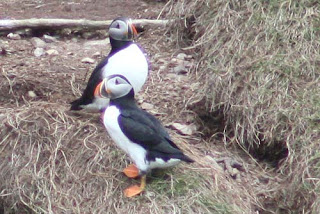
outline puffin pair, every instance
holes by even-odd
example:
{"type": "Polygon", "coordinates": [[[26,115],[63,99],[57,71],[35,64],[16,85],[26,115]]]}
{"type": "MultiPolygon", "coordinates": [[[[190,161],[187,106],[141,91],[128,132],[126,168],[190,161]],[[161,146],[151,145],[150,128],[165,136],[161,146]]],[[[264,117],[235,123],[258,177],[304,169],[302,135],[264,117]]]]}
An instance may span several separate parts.
{"type": "Polygon", "coordinates": [[[95,89],[95,97],[106,97],[110,99],[110,102],[106,109],[102,118],[105,127],[113,140],[133,161],[135,165],[130,165],[122,171],[129,177],[134,178],[141,176],[141,182],[140,186],[136,185],[128,188],[124,191],[125,196],[130,197],[137,195],[144,190],[146,183],[146,173],[155,168],[164,168],[173,166],[182,161],[190,163],[194,161],[184,154],[174,143],[165,129],[157,119],[152,115],[138,107],[134,98],[135,93],[134,88],[129,79],[122,75],[112,75],[103,80],[95,89]]]}
{"type": "Polygon", "coordinates": [[[143,52],[133,40],[137,33],[135,26],[132,23],[131,19],[121,17],[114,20],[109,27],[109,38],[111,46],[111,50],[108,56],[96,66],[89,79],[86,87],[81,97],[71,102],[71,110],[78,110],[85,109],[91,111],[103,111],[108,104],[109,100],[105,98],[99,98],[94,96],[94,91],[96,87],[103,79],[116,74],[123,75],[131,84],[135,93],[139,92],[147,79],[148,71],[148,62],[143,52]]]}
{"type": "Polygon", "coordinates": [[[140,194],[144,189],[146,184],[146,176],[147,172],[155,168],[161,168],[170,167],[175,165],[182,161],[189,162],[194,161],[182,153],[182,152],[172,141],[166,130],[155,117],[139,108],[135,102],[134,95],[139,92],[147,79],[148,71],[148,63],[143,52],[133,40],[137,33],[135,28],[130,19],[124,18],[117,18],[111,24],[109,30],[109,37],[111,46],[111,50],[108,56],[95,68],[90,77],[87,85],[81,97],[71,103],[71,110],[79,110],[84,109],[104,112],[102,119],[105,126],[109,134],[118,146],[127,153],[135,165],[129,165],[124,171],[125,175],[131,178],[135,178],[141,175],[141,186],[136,185],[125,189],[125,196],[130,197],[140,194]]]}

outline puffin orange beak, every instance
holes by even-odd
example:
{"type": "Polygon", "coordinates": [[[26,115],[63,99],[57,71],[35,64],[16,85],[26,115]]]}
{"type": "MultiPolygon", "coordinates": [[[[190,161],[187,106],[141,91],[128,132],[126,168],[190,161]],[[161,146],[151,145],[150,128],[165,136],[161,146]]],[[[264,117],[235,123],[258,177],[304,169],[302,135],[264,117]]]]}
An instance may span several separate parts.
{"type": "Polygon", "coordinates": [[[138,33],[134,25],[135,24],[131,24],[131,26],[133,33],[133,34],[135,38],[138,34],[138,33]]]}
{"type": "Polygon", "coordinates": [[[106,80],[105,78],[104,80],[99,83],[96,87],[94,92],[94,96],[97,97],[104,98],[108,98],[111,93],[110,89],[106,88],[105,84],[106,80]]]}
{"type": "Polygon", "coordinates": [[[99,83],[96,87],[94,92],[94,96],[97,97],[102,97],[101,94],[101,90],[103,82],[103,81],[99,83]]]}
{"type": "Polygon", "coordinates": [[[131,18],[128,22],[129,26],[131,29],[133,36],[134,39],[138,34],[137,29],[136,30],[134,23],[133,25],[132,20],[131,18]]]}

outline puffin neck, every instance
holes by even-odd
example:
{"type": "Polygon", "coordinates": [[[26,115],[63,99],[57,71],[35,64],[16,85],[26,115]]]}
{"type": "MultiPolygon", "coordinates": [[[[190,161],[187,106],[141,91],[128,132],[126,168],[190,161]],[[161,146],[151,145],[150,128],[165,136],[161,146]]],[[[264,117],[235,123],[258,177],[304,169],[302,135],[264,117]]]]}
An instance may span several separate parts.
{"type": "Polygon", "coordinates": [[[112,39],[110,36],[110,43],[112,48],[110,54],[108,55],[112,55],[123,49],[127,47],[133,43],[133,41],[124,41],[112,39]]]}
{"type": "Polygon", "coordinates": [[[133,88],[128,94],[122,97],[117,98],[115,99],[111,99],[110,101],[110,105],[115,105],[121,107],[137,107],[134,97],[134,93],[133,88]]]}

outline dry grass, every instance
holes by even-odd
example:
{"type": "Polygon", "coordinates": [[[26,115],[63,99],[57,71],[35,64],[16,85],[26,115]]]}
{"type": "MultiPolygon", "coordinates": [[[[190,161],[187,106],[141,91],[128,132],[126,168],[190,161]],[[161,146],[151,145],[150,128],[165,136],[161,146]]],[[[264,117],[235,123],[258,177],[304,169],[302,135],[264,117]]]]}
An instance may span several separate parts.
{"type": "MultiPolygon", "coordinates": [[[[0,181],[0,201],[5,213],[186,213],[251,213],[252,209],[248,196],[250,192],[247,187],[231,178],[210,156],[221,157],[221,153],[209,150],[208,145],[197,136],[183,137],[171,131],[174,141],[197,162],[191,165],[182,164],[175,168],[150,174],[146,192],[137,198],[129,199],[124,197],[122,191],[130,185],[139,182],[125,178],[121,171],[129,162],[126,155],[116,148],[99,121],[99,115],[70,113],[68,109],[67,99],[80,93],[79,87],[84,87],[83,78],[77,81],[73,78],[65,78],[69,71],[61,69],[52,78],[48,76],[48,71],[52,66],[46,67],[46,63],[34,66],[37,60],[30,60],[30,66],[35,68],[31,74],[28,67],[18,67],[18,69],[10,69],[10,63],[4,66],[0,78],[2,83],[0,87],[2,95],[1,99],[0,116],[2,122],[0,126],[0,181]],[[29,90],[35,90],[37,98],[31,98],[26,95],[29,90]],[[242,192],[249,192],[245,196],[242,192]],[[239,197],[244,200],[239,202],[239,197]]],[[[168,82],[165,78],[167,70],[152,72],[145,94],[141,94],[142,98],[156,105],[155,111],[158,117],[167,124],[177,119],[188,95],[183,93],[182,87],[174,82],[168,82]],[[168,89],[171,93],[162,88],[168,89]]],[[[7,57],[15,60],[14,55],[7,57]]]]}
{"type": "Polygon", "coordinates": [[[153,177],[150,181],[145,195],[132,200],[123,197],[122,190],[132,182],[123,176],[120,169],[124,168],[127,162],[124,154],[115,148],[98,122],[98,117],[90,115],[81,119],[68,115],[63,108],[56,104],[34,102],[20,108],[0,109],[2,119],[1,132],[1,183],[1,195],[9,205],[19,213],[22,204],[36,213],[123,213],[127,212],[132,213],[174,213],[176,209],[180,212],[188,212],[192,210],[198,213],[205,213],[214,210],[222,209],[225,213],[232,213],[233,207],[228,205],[227,198],[225,204],[220,204],[211,197],[214,193],[202,190],[210,188],[218,189],[210,178],[213,172],[200,174],[203,169],[191,168],[186,166],[153,177]]]}
{"type": "Polygon", "coordinates": [[[320,134],[319,128],[320,108],[320,84],[318,67],[320,58],[319,49],[319,3],[315,1],[223,1],[205,0],[189,1],[169,2],[170,16],[180,20],[175,22],[171,32],[183,48],[197,56],[199,63],[194,74],[203,85],[192,102],[197,104],[198,100],[205,99],[208,112],[223,112],[225,123],[223,135],[226,145],[236,144],[260,160],[265,160],[272,163],[276,168],[280,176],[281,189],[267,189],[263,190],[264,197],[261,202],[263,211],[270,212],[320,213],[320,186],[319,158],[320,134]]]}
{"type": "Polygon", "coordinates": [[[177,135],[173,135],[175,140],[181,142],[178,144],[199,162],[190,166],[185,165],[169,170],[157,172],[149,177],[146,193],[134,199],[123,198],[122,190],[132,183],[138,183],[125,178],[121,172],[128,162],[126,156],[114,146],[113,142],[108,138],[102,126],[98,122],[99,116],[89,114],[80,116],[70,115],[65,107],[54,103],[40,102],[29,102],[28,105],[12,108],[0,108],[0,115],[3,122],[0,126],[2,139],[0,143],[1,153],[0,160],[1,198],[5,202],[4,206],[7,213],[154,213],[251,213],[251,206],[249,201],[238,204],[234,199],[243,197],[241,191],[246,189],[230,178],[224,172],[200,152],[198,146],[204,149],[201,144],[192,147],[177,135]],[[229,194],[220,194],[227,191],[229,194]]]}

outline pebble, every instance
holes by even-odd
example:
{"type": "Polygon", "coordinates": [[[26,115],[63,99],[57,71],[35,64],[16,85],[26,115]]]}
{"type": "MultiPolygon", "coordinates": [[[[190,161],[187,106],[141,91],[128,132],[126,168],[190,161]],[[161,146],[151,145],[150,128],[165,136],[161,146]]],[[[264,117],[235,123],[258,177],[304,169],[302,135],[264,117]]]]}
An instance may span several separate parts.
{"type": "Polygon", "coordinates": [[[172,63],[176,63],[178,60],[176,58],[172,58],[171,61],[172,63]]]}
{"type": "Polygon", "coordinates": [[[93,57],[97,57],[101,56],[101,52],[97,51],[99,52],[96,52],[92,55],[93,57]]]}
{"type": "Polygon", "coordinates": [[[85,58],[84,58],[80,61],[83,63],[94,64],[95,62],[95,60],[91,58],[87,57],[85,58]]]}
{"type": "Polygon", "coordinates": [[[85,39],[89,39],[93,37],[93,33],[89,32],[84,32],[83,34],[82,32],[82,37],[85,39]]]}
{"type": "Polygon", "coordinates": [[[184,58],[186,59],[190,59],[189,60],[193,58],[193,56],[192,55],[188,55],[184,58]]]}
{"type": "Polygon", "coordinates": [[[161,70],[165,70],[167,66],[163,65],[158,68],[161,70]]]}
{"type": "Polygon", "coordinates": [[[187,56],[185,53],[180,53],[175,57],[178,59],[184,60],[187,56]]]}
{"type": "Polygon", "coordinates": [[[45,52],[47,53],[45,54],[54,56],[59,55],[59,52],[57,50],[53,49],[50,49],[45,52]]]}
{"type": "Polygon", "coordinates": [[[44,41],[37,37],[33,37],[30,41],[31,41],[32,45],[37,48],[43,48],[47,45],[46,44],[44,41]]]}
{"type": "Polygon", "coordinates": [[[147,110],[152,110],[154,107],[154,105],[149,103],[144,102],[141,104],[141,108],[147,110]]]}
{"type": "Polygon", "coordinates": [[[10,39],[13,40],[20,40],[21,38],[22,37],[18,34],[10,33],[6,36],[10,39]]]}
{"type": "Polygon", "coordinates": [[[54,37],[47,35],[43,35],[43,40],[48,43],[58,42],[56,41],[58,40],[54,37]]]}
{"type": "Polygon", "coordinates": [[[33,98],[37,97],[36,93],[33,91],[28,91],[28,96],[32,98],[33,98]]]}
{"type": "Polygon", "coordinates": [[[34,55],[37,57],[39,57],[43,55],[44,53],[44,49],[42,48],[36,48],[34,51],[34,55]]]}
{"type": "Polygon", "coordinates": [[[177,130],[180,134],[187,135],[191,135],[195,133],[197,129],[196,125],[193,124],[187,125],[179,123],[174,123],[170,125],[172,126],[171,127],[177,130]]]}
{"type": "Polygon", "coordinates": [[[109,39],[103,39],[105,40],[100,40],[88,41],[84,43],[84,46],[88,47],[89,46],[105,46],[109,44],[110,43],[109,39]]]}

